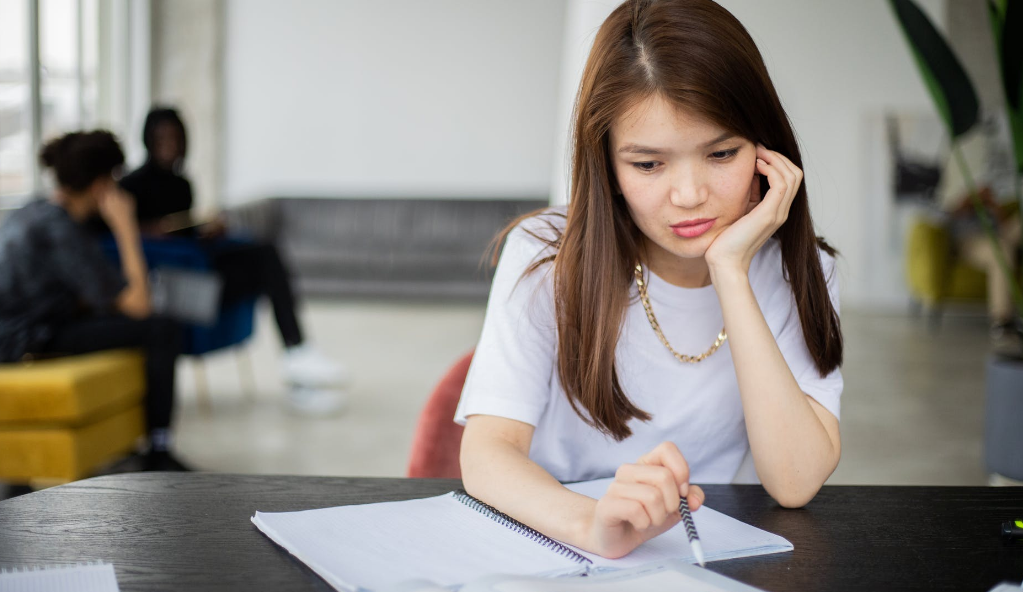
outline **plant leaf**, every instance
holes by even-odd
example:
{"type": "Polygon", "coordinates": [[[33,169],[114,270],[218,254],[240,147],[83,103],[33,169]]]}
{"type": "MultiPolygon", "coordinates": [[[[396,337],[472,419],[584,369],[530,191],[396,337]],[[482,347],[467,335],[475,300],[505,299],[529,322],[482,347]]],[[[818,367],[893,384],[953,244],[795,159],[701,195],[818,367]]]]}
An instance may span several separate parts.
{"type": "Polygon", "coordinates": [[[1002,35],[1005,10],[1004,1],[1000,7],[995,0],[987,0],[988,13],[1000,66],[1001,68],[1002,58],[1000,50],[1002,46],[1002,35]]]}
{"type": "Polygon", "coordinates": [[[989,15],[995,40],[1001,78],[1006,101],[1006,106],[1013,147],[1014,158],[1017,174],[1023,174],[1023,103],[1023,38],[1023,11],[1020,0],[1009,2],[1001,0],[1001,7],[995,4],[995,0],[988,0],[989,15]]]}
{"type": "Polygon", "coordinates": [[[1016,111],[1020,110],[1023,93],[1023,4],[1018,0],[1009,4],[1005,10],[1000,38],[1000,58],[1002,69],[1002,78],[1010,108],[1016,111]]]}
{"type": "Polygon", "coordinates": [[[941,116],[945,122],[953,139],[960,137],[976,124],[979,116],[979,102],[973,85],[960,62],[944,38],[918,6],[911,0],[890,0],[891,5],[908,40],[915,60],[941,116]]]}

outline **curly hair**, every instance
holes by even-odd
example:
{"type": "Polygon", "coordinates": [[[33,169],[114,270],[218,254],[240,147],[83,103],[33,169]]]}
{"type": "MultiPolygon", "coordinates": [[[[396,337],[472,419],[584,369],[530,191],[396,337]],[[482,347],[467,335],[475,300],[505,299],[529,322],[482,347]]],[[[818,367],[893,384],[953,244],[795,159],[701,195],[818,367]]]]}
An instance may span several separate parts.
{"type": "Polygon", "coordinates": [[[40,161],[44,166],[53,170],[58,184],[62,187],[77,192],[85,191],[97,179],[110,175],[124,164],[124,154],[116,138],[111,132],[103,130],[73,132],[52,140],[45,144],[40,153],[40,161]]]}

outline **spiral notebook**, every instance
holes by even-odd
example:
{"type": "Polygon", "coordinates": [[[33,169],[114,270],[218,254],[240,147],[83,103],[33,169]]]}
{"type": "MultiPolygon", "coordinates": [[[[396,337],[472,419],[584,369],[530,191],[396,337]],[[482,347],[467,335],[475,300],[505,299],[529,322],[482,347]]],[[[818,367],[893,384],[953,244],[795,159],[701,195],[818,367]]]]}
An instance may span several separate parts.
{"type": "MultiPolygon", "coordinates": [[[[338,590],[379,590],[413,580],[426,580],[445,587],[461,585],[493,574],[561,576],[628,568],[680,559],[694,561],[684,528],[677,527],[649,541],[625,557],[613,561],[550,539],[461,491],[432,498],[281,513],[256,513],[252,520],[259,530],[310,568],[338,590]]],[[[693,514],[708,561],[788,551],[794,548],[786,539],[734,519],[704,506],[693,514]]],[[[607,479],[567,485],[570,489],[597,499],[602,496],[612,480],[607,479]]]]}

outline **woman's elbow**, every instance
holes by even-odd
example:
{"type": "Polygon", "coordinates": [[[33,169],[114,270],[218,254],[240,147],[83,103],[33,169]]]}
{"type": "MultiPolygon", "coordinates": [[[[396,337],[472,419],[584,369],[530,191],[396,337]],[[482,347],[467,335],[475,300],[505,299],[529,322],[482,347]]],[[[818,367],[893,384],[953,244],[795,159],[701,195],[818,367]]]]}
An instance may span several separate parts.
{"type": "Polygon", "coordinates": [[[771,481],[765,480],[763,484],[768,493],[784,508],[801,508],[810,502],[816,495],[834,470],[833,466],[825,474],[815,475],[795,475],[782,481],[771,481]]]}
{"type": "Polygon", "coordinates": [[[790,509],[798,509],[803,507],[811,501],[819,490],[819,486],[815,488],[804,488],[800,489],[782,490],[777,492],[767,491],[772,497],[782,507],[790,509]]]}

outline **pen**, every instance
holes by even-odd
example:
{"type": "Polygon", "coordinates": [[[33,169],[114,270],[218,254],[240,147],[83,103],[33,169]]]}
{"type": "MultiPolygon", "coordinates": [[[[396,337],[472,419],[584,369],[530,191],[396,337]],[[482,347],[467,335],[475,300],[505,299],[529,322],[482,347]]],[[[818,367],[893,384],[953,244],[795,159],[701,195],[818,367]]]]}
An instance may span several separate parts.
{"type": "Polygon", "coordinates": [[[705,560],[702,547],[699,536],[694,525],[687,499],[684,497],[680,498],[679,511],[694,555],[701,567],[705,566],[705,560]]]}

